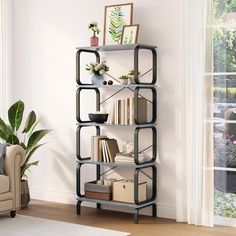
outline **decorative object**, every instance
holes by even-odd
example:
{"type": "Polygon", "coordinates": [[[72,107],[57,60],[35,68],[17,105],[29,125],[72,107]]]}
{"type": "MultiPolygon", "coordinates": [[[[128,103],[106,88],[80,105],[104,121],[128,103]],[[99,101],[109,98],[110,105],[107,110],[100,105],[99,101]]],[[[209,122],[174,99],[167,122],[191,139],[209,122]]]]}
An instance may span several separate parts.
{"type": "MultiPolygon", "coordinates": [[[[135,84],[134,77],[134,69],[130,69],[129,74],[128,72],[129,80],[129,84],[135,84]]],[[[138,77],[140,74],[140,72],[138,72],[138,77]]]]}
{"type": "Polygon", "coordinates": [[[90,71],[91,74],[93,74],[93,76],[91,80],[92,84],[97,85],[102,85],[104,80],[103,74],[104,75],[108,70],[109,72],[109,67],[107,66],[105,61],[101,62],[103,63],[91,62],[90,64],[86,64],[86,70],[90,71]]]}
{"type": "Polygon", "coordinates": [[[113,81],[111,80],[109,80],[108,83],[108,85],[113,85],[113,81]]]}
{"type": "MultiPolygon", "coordinates": [[[[133,181],[123,180],[122,181],[118,181],[113,183],[113,201],[125,202],[130,203],[134,203],[134,183],[133,181]]],[[[145,182],[143,182],[138,184],[138,198],[139,202],[142,202],[146,200],[147,198],[147,183],[145,182]]]]}
{"type": "Polygon", "coordinates": [[[96,113],[90,113],[88,114],[89,118],[92,122],[101,123],[103,123],[107,121],[108,117],[108,113],[102,113],[98,112],[96,113]]]}
{"type": "MultiPolygon", "coordinates": [[[[51,236],[55,235],[60,236],[68,236],[66,235],[75,236],[89,236],[93,235],[94,236],[98,235],[111,236],[127,236],[131,234],[123,232],[94,227],[77,224],[45,219],[23,215],[19,215],[14,219],[14,223],[10,218],[5,217],[1,217],[0,224],[1,231],[1,235],[16,236],[30,236],[28,235],[37,236],[51,236]]],[[[98,221],[96,225],[99,225],[98,221]]]]}
{"type": "Polygon", "coordinates": [[[121,84],[126,85],[128,84],[129,78],[127,75],[123,75],[118,78],[120,80],[121,84]]]}
{"type": "Polygon", "coordinates": [[[99,39],[96,35],[96,33],[99,34],[100,30],[99,30],[97,22],[91,22],[88,27],[91,31],[92,29],[93,35],[90,39],[90,42],[91,46],[98,46],[99,42],[99,39]]]}
{"type": "Polygon", "coordinates": [[[106,6],[105,9],[104,34],[103,41],[103,45],[108,45],[121,44],[121,39],[124,25],[130,25],[132,24],[133,14],[133,3],[129,3],[127,4],[123,4],[106,6]]]}
{"type": "Polygon", "coordinates": [[[135,25],[125,25],[123,28],[121,44],[133,44],[137,43],[139,29],[139,25],[137,24],[135,25]]]}
{"type": "Polygon", "coordinates": [[[24,110],[24,104],[20,99],[10,107],[8,111],[8,118],[10,125],[6,124],[0,117],[0,138],[6,142],[15,145],[19,145],[23,147],[26,151],[26,160],[21,169],[21,181],[25,181],[24,186],[28,184],[27,179],[26,171],[28,171],[30,167],[38,165],[39,161],[30,162],[32,156],[36,150],[40,148],[43,144],[39,144],[40,140],[52,130],[44,129],[35,131],[36,126],[40,123],[42,119],[37,119],[35,111],[30,112],[26,120],[24,127],[21,131],[19,130],[22,122],[24,110]],[[23,137],[23,139],[19,138],[23,137]]]}

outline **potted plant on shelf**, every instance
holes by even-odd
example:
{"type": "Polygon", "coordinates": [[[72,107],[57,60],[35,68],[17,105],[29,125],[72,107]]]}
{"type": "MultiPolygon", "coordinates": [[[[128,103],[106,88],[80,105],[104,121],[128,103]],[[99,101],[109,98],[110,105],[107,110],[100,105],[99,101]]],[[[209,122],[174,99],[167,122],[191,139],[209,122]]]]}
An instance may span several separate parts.
{"type": "Polygon", "coordinates": [[[123,75],[118,78],[120,80],[121,84],[126,85],[127,85],[130,77],[126,75],[123,75]]]}
{"type": "Polygon", "coordinates": [[[26,160],[24,164],[21,168],[21,208],[27,207],[30,199],[27,174],[25,173],[33,166],[37,166],[40,161],[31,161],[31,158],[35,151],[46,143],[40,144],[39,143],[44,136],[48,134],[52,130],[45,129],[35,130],[36,126],[41,122],[41,118],[37,119],[36,112],[32,111],[29,113],[25,123],[24,128],[19,131],[22,122],[24,111],[24,103],[19,100],[10,107],[8,111],[8,116],[9,124],[6,124],[0,117],[0,139],[3,141],[13,145],[19,145],[23,147],[26,151],[26,160]]]}
{"type": "MultiPolygon", "coordinates": [[[[215,139],[214,146],[214,150],[215,166],[219,167],[236,168],[236,142],[228,139],[225,139],[221,140],[215,139]]],[[[215,187],[219,190],[225,192],[231,193],[235,193],[236,191],[236,172],[231,171],[219,170],[215,170],[215,187]]]]}
{"type": "Polygon", "coordinates": [[[98,34],[99,34],[100,30],[99,30],[97,22],[91,22],[88,27],[91,31],[92,29],[93,35],[90,39],[90,45],[93,46],[98,46],[99,42],[99,38],[95,35],[98,34]]]}
{"type": "Polygon", "coordinates": [[[93,75],[91,79],[92,84],[97,85],[102,85],[104,80],[104,76],[103,75],[107,72],[109,71],[109,67],[107,66],[105,61],[101,62],[103,63],[94,62],[96,63],[92,62],[91,63],[86,65],[86,70],[90,71],[91,75],[92,73],[93,75]]]}
{"type": "MultiPolygon", "coordinates": [[[[134,69],[130,69],[129,74],[128,72],[129,80],[130,85],[131,84],[135,84],[134,77],[134,69]]],[[[138,77],[140,74],[140,72],[138,72],[138,77]]]]}

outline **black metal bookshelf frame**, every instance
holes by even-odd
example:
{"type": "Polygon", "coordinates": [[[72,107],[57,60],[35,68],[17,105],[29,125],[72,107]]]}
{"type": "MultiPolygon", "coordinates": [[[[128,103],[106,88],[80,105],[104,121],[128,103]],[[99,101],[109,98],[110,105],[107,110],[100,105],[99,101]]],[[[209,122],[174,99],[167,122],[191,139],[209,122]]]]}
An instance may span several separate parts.
{"type": "MultiPolygon", "coordinates": [[[[157,131],[156,127],[157,113],[157,94],[156,90],[157,72],[157,58],[156,47],[154,46],[139,44],[134,44],[130,45],[117,45],[93,47],[81,48],[77,48],[76,59],[76,79],[78,87],[76,94],[76,117],[77,121],[76,140],[76,153],[78,161],[76,172],[76,189],[78,198],[77,201],[77,214],[81,214],[81,203],[84,201],[96,203],[99,210],[102,205],[108,205],[129,207],[134,210],[134,223],[138,223],[140,210],[147,207],[152,207],[152,216],[156,217],[157,213],[156,206],[157,182],[157,168],[155,163],[157,155],[157,131]],[[87,127],[95,127],[97,136],[101,133],[101,127],[115,127],[119,128],[121,127],[134,128],[134,163],[97,162],[96,161],[92,161],[90,157],[81,157],[81,130],[87,127]],[[81,53],[90,53],[94,54],[97,62],[100,62],[100,56],[99,52],[114,51],[120,51],[122,50],[134,50],[134,78],[135,84],[127,85],[96,86],[92,84],[86,84],[81,82],[80,68],[81,64],[81,53]],[[82,165],[96,165],[96,179],[99,180],[106,173],[118,167],[128,168],[129,167],[134,169],[134,203],[128,203],[112,201],[104,201],[85,198],[84,194],[81,193],[81,183],[82,165]],[[100,105],[105,102],[118,93],[126,89],[128,89],[134,92],[134,115],[135,125],[120,125],[100,124],[81,119],[81,107],[80,103],[81,97],[81,91],[93,90],[96,94],[96,109],[100,111],[100,105]],[[143,74],[149,73],[152,70],[152,81],[149,83],[143,83],[138,79],[139,55],[139,50],[150,50],[152,53],[152,68],[143,74]],[[152,101],[145,99],[152,104],[152,116],[151,121],[144,123],[139,122],[138,117],[139,112],[138,101],[141,89],[150,90],[152,93],[152,101]],[[139,177],[140,173],[149,178],[152,182],[152,196],[148,199],[140,203],[138,194],[139,190],[139,177]],[[141,129],[150,129],[152,132],[152,145],[142,150],[139,150],[139,134],[141,129]],[[100,88],[109,88],[111,87],[116,88],[119,90],[104,101],[100,101],[100,88]],[[140,162],[137,155],[149,148],[152,148],[152,157],[150,161],[140,162]],[[101,168],[102,166],[110,167],[105,172],[101,173],[101,168]],[[152,176],[148,175],[145,171],[147,169],[152,169],[152,176]]],[[[109,76],[117,81],[115,78],[110,75],[109,76]]]]}

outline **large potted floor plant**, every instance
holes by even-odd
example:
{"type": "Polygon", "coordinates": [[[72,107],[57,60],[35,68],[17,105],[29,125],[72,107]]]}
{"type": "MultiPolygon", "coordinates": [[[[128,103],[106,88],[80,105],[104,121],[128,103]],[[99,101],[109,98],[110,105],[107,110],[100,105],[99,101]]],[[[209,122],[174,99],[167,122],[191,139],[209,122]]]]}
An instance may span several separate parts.
{"type": "Polygon", "coordinates": [[[19,100],[10,107],[8,111],[8,118],[9,124],[0,117],[0,139],[4,142],[11,144],[17,144],[22,146],[26,151],[26,160],[24,164],[21,168],[21,204],[22,208],[27,207],[30,200],[27,174],[26,172],[33,166],[37,166],[40,161],[31,161],[31,158],[35,151],[41,147],[45,143],[39,143],[44,136],[48,134],[51,130],[43,129],[35,130],[37,126],[41,121],[41,119],[37,117],[35,112],[31,111],[28,115],[24,125],[25,126],[21,128],[23,118],[24,110],[24,103],[19,100]]]}

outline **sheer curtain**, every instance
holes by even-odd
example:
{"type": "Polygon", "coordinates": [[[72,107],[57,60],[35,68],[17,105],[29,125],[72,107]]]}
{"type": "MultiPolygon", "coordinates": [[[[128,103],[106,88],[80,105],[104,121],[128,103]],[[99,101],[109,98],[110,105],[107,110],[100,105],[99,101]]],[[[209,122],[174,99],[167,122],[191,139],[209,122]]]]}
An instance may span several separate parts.
{"type": "Polygon", "coordinates": [[[207,152],[211,140],[205,140],[207,129],[204,124],[204,85],[206,34],[206,29],[208,2],[207,0],[180,0],[180,20],[179,24],[180,28],[180,54],[179,63],[180,73],[179,93],[180,103],[178,128],[179,131],[180,149],[176,163],[176,178],[177,182],[176,197],[176,217],[178,222],[187,222],[191,224],[209,226],[213,226],[213,192],[214,188],[213,179],[213,170],[209,167],[213,164],[208,161],[209,156],[207,152]]]}
{"type": "Polygon", "coordinates": [[[11,79],[12,75],[11,66],[12,65],[11,46],[12,42],[11,37],[11,22],[12,14],[11,16],[12,6],[12,1],[10,0],[0,0],[0,117],[4,117],[5,118],[7,110],[11,97],[10,91],[11,85],[11,79]]]}

